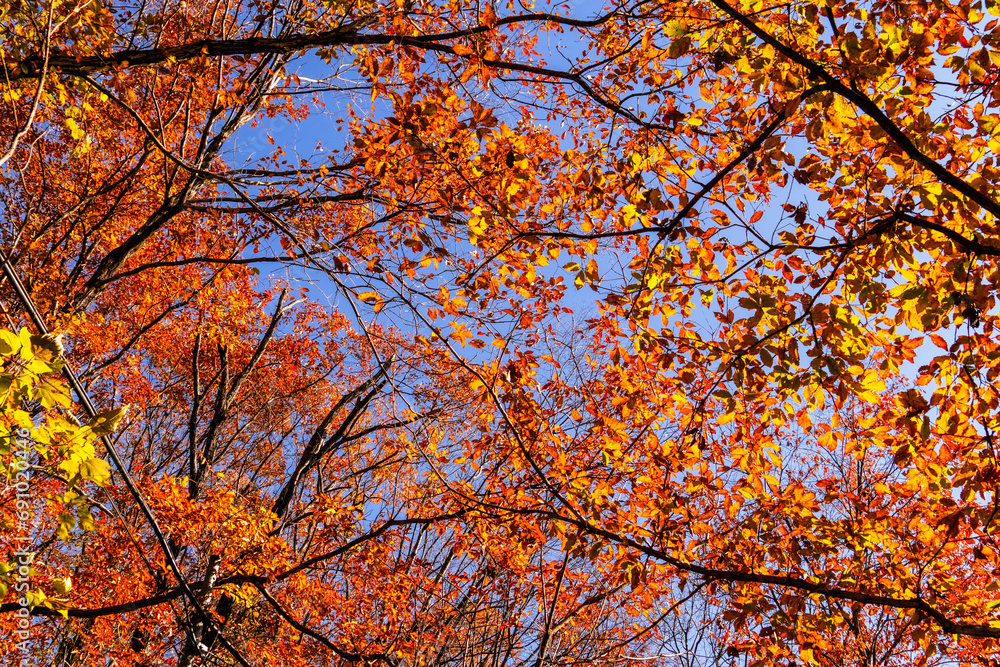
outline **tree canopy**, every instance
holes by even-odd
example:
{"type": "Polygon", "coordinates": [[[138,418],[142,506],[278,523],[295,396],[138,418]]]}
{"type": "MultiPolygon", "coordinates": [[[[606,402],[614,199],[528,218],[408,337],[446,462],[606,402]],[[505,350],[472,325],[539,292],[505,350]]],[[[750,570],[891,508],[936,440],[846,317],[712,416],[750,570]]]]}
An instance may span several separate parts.
{"type": "Polygon", "coordinates": [[[471,0],[21,0],[0,6],[0,305],[0,466],[8,481],[0,511],[0,661],[20,665],[518,667],[996,664],[1000,650],[997,430],[1000,426],[1000,161],[1000,6],[969,0],[893,2],[729,0],[584,3],[471,0]]]}

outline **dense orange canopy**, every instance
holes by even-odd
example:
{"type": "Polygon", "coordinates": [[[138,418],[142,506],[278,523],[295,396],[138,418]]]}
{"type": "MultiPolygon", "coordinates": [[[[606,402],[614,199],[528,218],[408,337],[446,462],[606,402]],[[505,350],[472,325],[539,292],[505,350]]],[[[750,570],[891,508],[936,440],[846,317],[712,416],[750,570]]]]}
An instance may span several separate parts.
{"type": "Polygon", "coordinates": [[[342,2],[49,0],[0,6],[0,248],[3,252],[0,462],[11,484],[0,495],[0,660],[25,665],[386,665],[390,667],[597,665],[994,665],[1000,637],[996,431],[1000,425],[997,284],[1000,280],[1000,40],[994,6],[975,2],[740,2],[508,3],[420,0],[342,2]]]}

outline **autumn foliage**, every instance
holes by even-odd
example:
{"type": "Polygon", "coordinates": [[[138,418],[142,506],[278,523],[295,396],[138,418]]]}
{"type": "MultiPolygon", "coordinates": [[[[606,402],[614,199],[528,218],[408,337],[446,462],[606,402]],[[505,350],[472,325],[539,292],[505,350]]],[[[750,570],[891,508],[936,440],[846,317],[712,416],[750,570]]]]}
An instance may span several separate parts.
{"type": "Polygon", "coordinates": [[[731,0],[580,3],[417,0],[156,0],[140,3],[38,0],[0,5],[0,329],[0,596],[0,662],[12,665],[510,667],[640,665],[995,665],[1000,659],[1000,462],[1000,305],[1000,6],[979,0],[887,2],[731,0]]]}

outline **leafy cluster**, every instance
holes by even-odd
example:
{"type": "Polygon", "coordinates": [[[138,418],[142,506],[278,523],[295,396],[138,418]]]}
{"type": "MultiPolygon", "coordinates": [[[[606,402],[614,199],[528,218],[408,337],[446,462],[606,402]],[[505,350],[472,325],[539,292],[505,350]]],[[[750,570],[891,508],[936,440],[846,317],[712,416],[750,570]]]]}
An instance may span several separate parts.
{"type": "Polygon", "coordinates": [[[40,1],[0,6],[0,301],[12,333],[0,331],[1,471],[11,482],[0,497],[0,632],[13,637],[26,613],[31,636],[0,650],[0,660],[36,665],[370,665],[394,667],[674,665],[993,665],[1000,650],[997,429],[1000,425],[1000,162],[1000,43],[995,6],[978,0],[652,1],[582,3],[445,0],[40,1]],[[61,373],[73,382],[88,424],[80,425],[61,373]],[[91,405],[133,407],[99,413],[91,405]]]}

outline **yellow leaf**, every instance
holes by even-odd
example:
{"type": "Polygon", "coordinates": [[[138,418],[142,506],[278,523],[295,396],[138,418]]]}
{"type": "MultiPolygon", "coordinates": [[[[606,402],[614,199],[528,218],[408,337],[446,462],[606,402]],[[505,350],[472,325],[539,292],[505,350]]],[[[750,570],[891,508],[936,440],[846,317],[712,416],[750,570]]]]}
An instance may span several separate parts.
{"type": "Polygon", "coordinates": [[[0,331],[0,356],[8,356],[16,352],[20,347],[20,341],[16,335],[6,329],[0,331]]]}
{"type": "Polygon", "coordinates": [[[859,394],[860,398],[869,403],[873,404],[877,404],[882,398],[877,393],[870,391],[864,391],[859,394]]]}
{"type": "Polygon", "coordinates": [[[61,595],[66,595],[72,588],[72,581],[70,576],[68,576],[63,579],[54,579],[52,582],[53,588],[61,595]]]}
{"type": "Polygon", "coordinates": [[[875,392],[885,390],[886,385],[879,376],[879,373],[873,369],[868,369],[865,373],[861,382],[863,388],[868,391],[875,392]]]}
{"type": "Polygon", "coordinates": [[[94,433],[99,436],[103,436],[111,434],[123,417],[128,413],[128,405],[116,409],[103,412],[94,417],[89,426],[94,433]]]}

